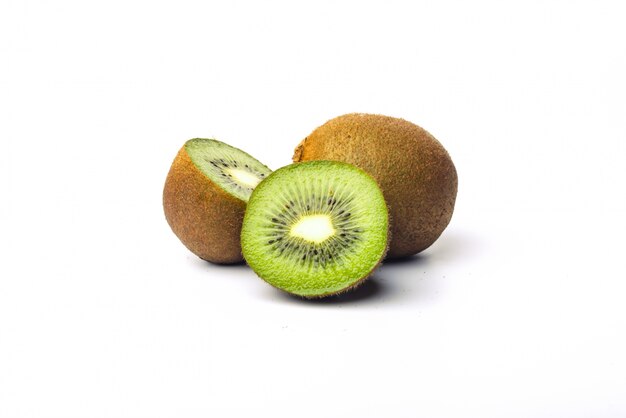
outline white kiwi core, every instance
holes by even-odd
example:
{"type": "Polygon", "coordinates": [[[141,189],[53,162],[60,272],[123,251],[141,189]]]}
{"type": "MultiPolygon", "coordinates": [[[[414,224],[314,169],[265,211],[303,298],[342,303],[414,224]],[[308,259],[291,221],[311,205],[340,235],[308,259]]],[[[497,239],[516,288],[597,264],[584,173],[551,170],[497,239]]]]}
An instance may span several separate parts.
{"type": "Polygon", "coordinates": [[[314,215],[306,215],[301,218],[290,228],[290,236],[298,237],[310,242],[320,243],[333,236],[336,232],[332,222],[331,217],[325,214],[318,214],[314,215]]]}
{"type": "Polygon", "coordinates": [[[253,174],[247,171],[236,168],[231,168],[225,171],[231,174],[234,179],[244,186],[254,188],[260,183],[261,179],[253,174]]]}

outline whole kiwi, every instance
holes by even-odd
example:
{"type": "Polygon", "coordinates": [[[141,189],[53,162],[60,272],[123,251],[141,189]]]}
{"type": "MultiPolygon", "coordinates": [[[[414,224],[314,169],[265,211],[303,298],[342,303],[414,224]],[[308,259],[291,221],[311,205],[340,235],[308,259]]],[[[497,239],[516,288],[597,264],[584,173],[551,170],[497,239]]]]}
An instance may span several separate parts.
{"type": "Polygon", "coordinates": [[[387,258],[396,258],[408,256],[421,252],[434,243],[449,223],[453,213],[457,192],[457,172],[449,155],[440,142],[424,129],[406,120],[382,115],[354,113],[334,118],[317,128],[298,145],[293,156],[293,162],[316,160],[335,160],[354,164],[372,175],[380,185],[389,208],[391,224],[391,240],[387,258]]]}

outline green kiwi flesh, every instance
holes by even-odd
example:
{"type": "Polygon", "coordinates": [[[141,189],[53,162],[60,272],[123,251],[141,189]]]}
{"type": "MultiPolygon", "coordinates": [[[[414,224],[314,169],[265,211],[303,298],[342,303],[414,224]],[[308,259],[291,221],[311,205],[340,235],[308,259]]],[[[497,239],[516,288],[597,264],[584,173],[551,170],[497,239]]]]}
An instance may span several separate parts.
{"type": "Polygon", "coordinates": [[[275,171],[256,187],[249,200],[242,227],[241,241],[244,258],[253,270],[268,283],[286,292],[308,298],[321,297],[339,293],[355,286],[368,277],[384,258],[387,249],[389,222],[387,208],[382,192],[373,178],[360,169],[350,164],[332,161],[313,161],[304,163],[293,164],[275,171]]]}

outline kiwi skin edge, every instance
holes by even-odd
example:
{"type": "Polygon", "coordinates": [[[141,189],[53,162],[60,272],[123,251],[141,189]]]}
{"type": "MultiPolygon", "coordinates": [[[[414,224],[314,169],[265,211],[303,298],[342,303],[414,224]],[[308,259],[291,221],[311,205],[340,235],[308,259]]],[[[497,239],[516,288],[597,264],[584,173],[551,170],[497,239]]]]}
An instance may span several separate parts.
{"type": "Polygon", "coordinates": [[[437,139],[421,127],[402,119],[382,115],[355,113],[334,118],[317,128],[296,147],[293,158],[294,163],[312,160],[335,160],[354,164],[374,177],[383,191],[389,210],[392,239],[387,256],[390,259],[410,256],[426,249],[438,239],[451,220],[457,195],[458,179],[455,167],[448,153],[437,139]]]}
{"type": "Polygon", "coordinates": [[[192,161],[183,145],[174,160],[166,179],[163,194],[163,205],[166,219],[174,233],[188,249],[202,259],[219,264],[228,264],[239,263],[243,261],[240,242],[240,235],[246,203],[228,193],[214,183],[200,171],[192,161]]]}

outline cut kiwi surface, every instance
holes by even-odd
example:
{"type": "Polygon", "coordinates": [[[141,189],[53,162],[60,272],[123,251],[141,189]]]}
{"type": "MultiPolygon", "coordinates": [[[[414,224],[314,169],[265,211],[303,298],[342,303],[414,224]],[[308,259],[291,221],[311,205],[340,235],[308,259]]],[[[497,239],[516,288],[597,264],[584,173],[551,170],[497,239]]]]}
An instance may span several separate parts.
{"type": "Polygon", "coordinates": [[[271,172],[267,167],[243,151],[227,144],[213,139],[204,139],[196,138],[187,142],[185,148],[192,161],[202,173],[225,191],[246,202],[256,185],[271,172]]]}
{"type": "Polygon", "coordinates": [[[305,163],[294,164],[280,169],[271,174],[252,192],[244,218],[241,236],[243,255],[247,262],[258,275],[270,284],[289,293],[310,298],[335,294],[353,287],[368,277],[384,257],[387,247],[389,222],[387,208],[382,192],[373,178],[360,169],[350,164],[332,161],[313,161],[305,163]]]}
{"type": "Polygon", "coordinates": [[[241,150],[214,139],[195,138],[186,142],[177,155],[171,167],[166,180],[163,195],[163,202],[166,219],[174,232],[186,247],[201,258],[216,263],[234,263],[243,261],[240,243],[240,231],[246,204],[254,187],[272,171],[248,154],[241,150]]]}

